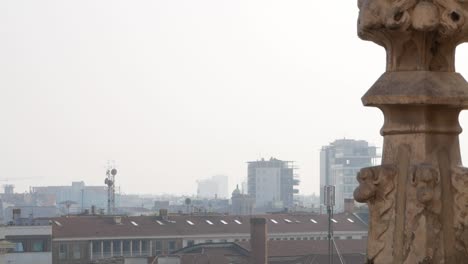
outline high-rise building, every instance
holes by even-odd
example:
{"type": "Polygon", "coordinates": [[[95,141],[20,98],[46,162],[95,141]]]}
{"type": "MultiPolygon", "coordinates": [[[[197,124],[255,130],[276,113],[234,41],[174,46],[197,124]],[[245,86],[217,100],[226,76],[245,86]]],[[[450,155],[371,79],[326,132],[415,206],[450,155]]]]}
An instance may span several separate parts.
{"type": "Polygon", "coordinates": [[[197,181],[198,185],[197,192],[197,196],[200,198],[229,198],[228,193],[228,177],[224,175],[218,175],[214,176],[210,177],[212,178],[197,181]]]}
{"type": "Polygon", "coordinates": [[[292,208],[294,204],[293,195],[299,191],[293,187],[299,184],[299,181],[294,173],[294,161],[284,161],[273,158],[269,160],[262,159],[258,161],[254,161],[248,162],[248,194],[255,199],[255,205],[257,211],[271,210],[288,208],[292,208]]]}
{"type": "Polygon", "coordinates": [[[344,212],[344,199],[352,199],[354,190],[358,185],[356,177],[357,174],[361,168],[372,166],[376,163],[379,157],[376,152],[376,146],[370,146],[365,140],[341,139],[340,140],[336,140],[329,145],[323,146],[320,152],[320,191],[321,203],[322,205],[324,196],[323,191],[323,186],[328,185],[335,185],[335,212],[344,212]]]}

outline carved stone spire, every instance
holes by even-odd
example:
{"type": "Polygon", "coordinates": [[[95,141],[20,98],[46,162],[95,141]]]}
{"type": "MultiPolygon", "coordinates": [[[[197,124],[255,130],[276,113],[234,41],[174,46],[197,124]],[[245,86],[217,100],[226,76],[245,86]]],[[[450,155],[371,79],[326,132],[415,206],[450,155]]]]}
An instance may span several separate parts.
{"type": "Polygon", "coordinates": [[[370,210],[370,227],[368,239],[368,263],[379,264],[415,264],[424,263],[457,264],[468,263],[468,169],[461,167],[461,160],[458,136],[462,130],[458,121],[459,112],[468,107],[468,84],[462,76],[454,71],[455,50],[458,45],[468,40],[468,0],[358,0],[359,11],[358,34],[362,39],[372,41],[384,47],[387,53],[387,70],[362,98],[364,105],[378,107],[384,113],[385,119],[381,133],[384,137],[384,142],[381,166],[362,169],[358,176],[359,186],[355,192],[355,199],[359,202],[367,202],[370,210]]]}

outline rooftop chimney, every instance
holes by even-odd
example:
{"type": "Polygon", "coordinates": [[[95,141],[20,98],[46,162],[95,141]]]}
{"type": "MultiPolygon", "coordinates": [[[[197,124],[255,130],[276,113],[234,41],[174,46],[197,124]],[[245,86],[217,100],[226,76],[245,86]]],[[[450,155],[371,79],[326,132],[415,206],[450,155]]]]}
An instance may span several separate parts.
{"type": "Polygon", "coordinates": [[[159,215],[162,220],[167,220],[168,218],[168,210],[166,209],[160,209],[159,211],[159,215]]]}
{"type": "Polygon", "coordinates": [[[251,247],[251,264],[267,264],[268,255],[267,244],[267,227],[265,218],[250,218],[250,231],[251,241],[250,239],[251,247]]]}
{"type": "Polygon", "coordinates": [[[344,199],[344,210],[346,213],[350,213],[350,214],[354,213],[355,209],[354,199],[344,199]]]}
{"type": "Polygon", "coordinates": [[[114,223],[119,225],[122,224],[122,217],[120,216],[115,216],[113,217],[114,223]]]}

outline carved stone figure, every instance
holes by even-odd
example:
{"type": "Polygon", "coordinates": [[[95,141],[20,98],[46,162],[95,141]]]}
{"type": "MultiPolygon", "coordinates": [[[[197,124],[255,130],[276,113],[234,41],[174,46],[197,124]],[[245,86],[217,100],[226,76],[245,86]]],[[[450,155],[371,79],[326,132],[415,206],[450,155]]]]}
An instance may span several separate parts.
{"type": "Polygon", "coordinates": [[[460,167],[456,167],[452,169],[452,184],[454,188],[455,193],[454,198],[454,224],[456,231],[456,249],[462,252],[468,256],[468,168],[460,167]]]}
{"type": "Polygon", "coordinates": [[[393,207],[395,198],[394,195],[395,188],[394,184],[394,180],[396,173],[395,167],[391,165],[384,165],[375,167],[363,168],[358,174],[357,179],[359,183],[359,187],[354,192],[355,200],[359,202],[367,202],[369,206],[372,228],[369,233],[368,238],[368,258],[373,261],[375,260],[381,251],[385,249],[385,242],[392,234],[391,221],[394,215],[393,207]]]}
{"type": "Polygon", "coordinates": [[[441,211],[440,190],[439,184],[440,180],[438,171],[429,164],[421,164],[413,167],[410,190],[408,190],[406,214],[407,218],[406,227],[406,241],[405,245],[407,254],[405,254],[405,263],[419,263],[425,259],[432,260],[437,253],[439,246],[439,233],[441,229],[441,225],[439,219],[441,211]],[[418,239],[417,243],[413,243],[415,239],[418,239]]]}

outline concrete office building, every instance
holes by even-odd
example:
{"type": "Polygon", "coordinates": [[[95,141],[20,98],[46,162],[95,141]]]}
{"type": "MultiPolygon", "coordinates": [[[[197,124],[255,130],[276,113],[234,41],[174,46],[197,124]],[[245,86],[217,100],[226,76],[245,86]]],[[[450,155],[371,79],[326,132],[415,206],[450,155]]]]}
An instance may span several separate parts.
{"type": "Polygon", "coordinates": [[[273,158],[269,160],[262,159],[258,161],[254,161],[248,162],[248,194],[255,199],[255,203],[256,211],[267,211],[288,208],[292,208],[294,204],[293,195],[299,191],[293,187],[299,184],[299,180],[295,177],[294,170],[294,165],[292,161],[284,161],[273,158]]]}
{"type": "Polygon", "coordinates": [[[320,152],[320,192],[321,204],[323,204],[323,197],[324,199],[323,188],[326,185],[335,185],[335,212],[344,212],[344,199],[353,199],[353,195],[354,189],[359,185],[355,177],[361,168],[372,166],[377,162],[379,157],[376,152],[376,147],[369,145],[365,140],[341,139],[340,140],[336,140],[329,145],[323,146],[320,152]]]}

